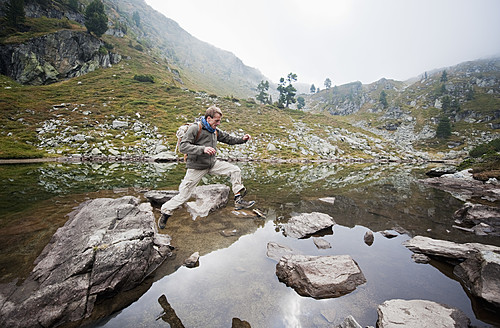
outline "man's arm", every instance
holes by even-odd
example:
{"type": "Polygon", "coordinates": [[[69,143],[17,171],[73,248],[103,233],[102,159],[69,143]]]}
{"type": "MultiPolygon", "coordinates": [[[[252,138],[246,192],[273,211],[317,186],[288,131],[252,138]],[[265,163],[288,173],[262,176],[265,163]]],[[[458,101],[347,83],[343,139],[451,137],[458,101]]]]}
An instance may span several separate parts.
{"type": "Polygon", "coordinates": [[[245,134],[245,136],[241,137],[236,137],[232,136],[226,132],[220,130],[216,130],[218,131],[218,136],[217,141],[225,143],[231,145],[247,143],[246,142],[251,139],[251,135],[245,134]]]}

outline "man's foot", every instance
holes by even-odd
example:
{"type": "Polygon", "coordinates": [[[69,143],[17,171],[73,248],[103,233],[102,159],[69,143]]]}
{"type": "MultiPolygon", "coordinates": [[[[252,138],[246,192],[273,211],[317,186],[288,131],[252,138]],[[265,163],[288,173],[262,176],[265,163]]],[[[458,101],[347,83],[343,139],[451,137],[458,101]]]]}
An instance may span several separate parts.
{"type": "Polygon", "coordinates": [[[252,207],[255,203],[255,201],[247,201],[243,200],[242,196],[236,196],[235,199],[235,210],[239,210],[248,208],[252,207]]]}
{"type": "Polygon", "coordinates": [[[160,229],[164,229],[166,225],[167,221],[170,216],[171,215],[169,215],[162,213],[158,221],[158,226],[160,229]]]}

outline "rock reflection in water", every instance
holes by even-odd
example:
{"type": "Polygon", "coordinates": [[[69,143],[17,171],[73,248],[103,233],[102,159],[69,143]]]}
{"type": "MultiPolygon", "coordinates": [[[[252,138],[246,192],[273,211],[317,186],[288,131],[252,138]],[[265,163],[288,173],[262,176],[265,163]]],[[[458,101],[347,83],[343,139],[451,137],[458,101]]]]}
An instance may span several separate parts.
{"type": "MultiPolygon", "coordinates": [[[[476,319],[468,297],[459,283],[447,277],[432,266],[412,262],[411,253],[400,244],[410,236],[421,235],[460,242],[479,242],[498,245],[500,241],[486,236],[482,238],[453,229],[452,215],[463,203],[446,193],[417,183],[429,167],[422,165],[324,163],[320,164],[278,165],[251,163],[238,163],[242,168],[244,181],[249,191],[248,198],[255,201],[266,218],[257,218],[254,214],[236,215],[229,206],[194,221],[184,208],[170,218],[165,232],[172,236],[176,258],[166,263],[155,272],[151,288],[140,296],[122,304],[132,304],[99,324],[106,327],[164,327],[164,320],[155,320],[164,310],[158,300],[164,295],[180,322],[187,327],[225,327],[231,325],[232,318],[240,318],[254,327],[288,327],[292,322],[307,326],[327,327],[341,323],[351,313],[362,326],[375,325],[377,306],[386,300],[396,298],[413,298],[430,299],[460,308],[471,318],[473,325],[484,326],[484,322],[476,319]],[[279,282],[275,274],[276,262],[266,257],[267,242],[277,242],[308,255],[351,255],[366,276],[367,283],[348,295],[336,299],[316,300],[299,296],[294,290],[279,282]],[[322,236],[332,247],[328,249],[318,249],[311,238],[295,239],[285,237],[280,230],[281,223],[286,223],[293,213],[309,213],[314,211],[328,214],[335,219],[334,233],[322,236]],[[184,260],[195,251],[200,253],[200,266],[192,270],[181,266],[184,260]],[[408,233],[389,240],[378,232],[395,228],[408,233]],[[364,233],[374,231],[374,240],[371,247],[364,243],[364,233]],[[336,197],[334,204],[321,202],[322,197],[336,197]]],[[[159,170],[152,164],[123,163],[113,166],[103,163],[99,167],[86,164],[38,164],[31,167],[0,169],[0,195],[2,207],[0,234],[2,245],[0,262],[9,268],[4,281],[13,281],[19,277],[16,270],[32,266],[32,261],[49,240],[47,219],[53,231],[65,222],[64,216],[78,203],[88,198],[119,197],[128,194],[141,197],[142,191],[154,189],[176,189],[184,173],[184,165],[174,165],[159,170]],[[8,256],[25,259],[16,263],[19,269],[12,269],[8,256]],[[31,208],[24,212],[22,202],[30,204],[31,208]],[[24,227],[16,230],[16,239],[11,236],[15,226],[24,227]],[[28,218],[31,225],[21,225],[28,218]]],[[[225,179],[209,176],[203,183],[228,183],[225,179]]]]}

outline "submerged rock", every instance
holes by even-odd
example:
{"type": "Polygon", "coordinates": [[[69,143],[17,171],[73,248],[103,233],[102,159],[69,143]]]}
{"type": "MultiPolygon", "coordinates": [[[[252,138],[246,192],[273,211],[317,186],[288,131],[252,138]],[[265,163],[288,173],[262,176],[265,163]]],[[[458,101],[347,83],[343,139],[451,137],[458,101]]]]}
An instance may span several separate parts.
{"type": "Polygon", "coordinates": [[[449,306],[426,300],[404,300],[397,299],[386,301],[377,308],[378,315],[377,328],[384,328],[406,327],[410,328],[431,327],[444,327],[442,328],[463,327],[465,328],[470,326],[470,319],[460,310],[449,306]]]}
{"type": "Polygon", "coordinates": [[[290,237],[299,238],[303,238],[315,233],[319,231],[333,226],[335,222],[332,217],[326,214],[317,212],[310,213],[305,213],[291,217],[288,222],[283,226],[285,235],[290,237]]]}
{"type": "Polygon", "coordinates": [[[267,245],[267,251],[266,255],[270,258],[275,260],[278,261],[285,255],[289,255],[294,254],[294,252],[290,247],[278,244],[278,243],[273,242],[269,242],[267,245]]]}
{"type": "Polygon", "coordinates": [[[500,247],[475,243],[470,243],[460,244],[448,241],[434,239],[420,236],[417,236],[403,243],[408,248],[414,252],[436,257],[454,260],[455,266],[453,271],[456,277],[461,280],[474,296],[481,298],[500,310],[500,247]]]}
{"type": "Polygon", "coordinates": [[[355,261],[349,255],[329,256],[284,255],[276,266],[276,274],[280,281],[293,288],[298,294],[320,299],[338,297],[349,293],[356,289],[357,286],[365,283],[366,279],[355,261]]]}
{"type": "Polygon", "coordinates": [[[138,198],[126,196],[118,199],[103,198],[91,200],[83,203],[70,214],[70,218],[63,227],[59,228],[35,262],[35,267],[30,275],[21,286],[0,286],[0,327],[10,327],[55,326],[74,321],[78,321],[90,316],[97,298],[110,296],[137,286],[171,254],[169,235],[158,235],[155,230],[155,220],[150,203],[140,203],[138,198]]]}

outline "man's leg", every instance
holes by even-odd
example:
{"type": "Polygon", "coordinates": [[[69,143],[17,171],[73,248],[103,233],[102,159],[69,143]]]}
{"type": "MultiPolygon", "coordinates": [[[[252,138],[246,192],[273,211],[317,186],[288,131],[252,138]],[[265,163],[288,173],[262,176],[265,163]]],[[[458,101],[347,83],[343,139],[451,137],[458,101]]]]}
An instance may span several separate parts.
{"type": "Polygon", "coordinates": [[[172,214],[172,212],[181,206],[187,201],[189,200],[194,190],[202,178],[209,170],[203,170],[187,169],[185,176],[181,183],[179,187],[179,193],[161,206],[161,216],[159,221],[159,225],[160,229],[164,228],[167,220],[172,214]]]}
{"type": "Polygon", "coordinates": [[[232,190],[235,195],[243,189],[244,189],[241,178],[241,169],[237,166],[227,162],[223,161],[217,161],[214,165],[208,172],[209,174],[222,175],[229,175],[231,182],[232,186],[232,190]]]}
{"type": "Polygon", "coordinates": [[[255,201],[246,201],[241,198],[246,194],[246,190],[242,183],[241,178],[241,169],[235,165],[227,162],[221,161],[216,161],[213,168],[209,170],[208,174],[225,175],[229,175],[231,180],[232,185],[232,189],[235,196],[235,209],[238,210],[245,208],[251,208],[255,203],[255,201]]]}

